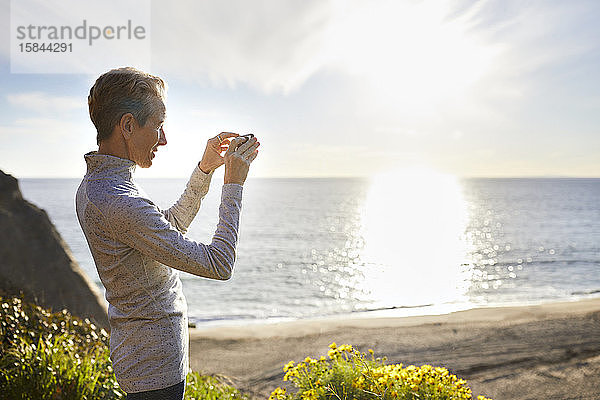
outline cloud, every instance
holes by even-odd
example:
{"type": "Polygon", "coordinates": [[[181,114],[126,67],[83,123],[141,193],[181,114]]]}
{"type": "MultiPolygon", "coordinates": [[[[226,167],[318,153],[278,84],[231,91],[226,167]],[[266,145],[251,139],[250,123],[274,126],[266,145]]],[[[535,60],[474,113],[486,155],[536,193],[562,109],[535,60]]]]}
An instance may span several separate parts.
{"type": "MultiPolygon", "coordinates": [[[[169,4],[154,2],[152,30],[153,62],[159,73],[168,73],[205,85],[235,88],[241,86],[267,93],[288,93],[300,90],[311,77],[325,71],[351,77],[361,91],[355,90],[354,96],[363,99],[364,114],[395,126],[400,121],[429,118],[439,109],[449,109],[469,117],[495,113],[496,101],[527,103],[543,78],[536,75],[539,71],[549,70],[588,51],[594,40],[577,40],[585,34],[575,28],[585,12],[586,4],[502,1],[483,1],[472,4],[451,0],[441,2],[357,1],[327,1],[291,2],[257,1],[196,2],[189,0],[169,4]]],[[[335,86],[326,95],[335,98],[335,86]]]]}
{"type": "Polygon", "coordinates": [[[469,19],[478,12],[474,6],[460,18],[446,19],[457,8],[451,0],[443,3],[422,2],[417,4],[385,0],[375,2],[353,1],[313,1],[305,2],[245,1],[196,2],[190,0],[170,3],[168,7],[156,2],[152,22],[153,65],[161,72],[167,72],[208,84],[234,87],[241,84],[269,93],[278,92],[288,93],[299,88],[312,76],[321,71],[331,71],[352,76],[359,80],[367,78],[367,83],[385,91],[386,86],[397,93],[406,93],[412,100],[427,87],[438,93],[441,86],[449,86],[448,90],[477,80],[497,50],[466,35],[469,19]],[[464,63],[464,57],[469,57],[469,64],[464,63]]]}
{"type": "Polygon", "coordinates": [[[188,0],[168,3],[154,3],[152,26],[153,65],[162,71],[168,71],[189,79],[221,86],[234,87],[240,83],[267,92],[287,92],[297,88],[322,66],[320,54],[323,35],[330,17],[330,3],[320,1],[287,2],[269,1],[237,1],[203,2],[188,0]]]}
{"type": "Polygon", "coordinates": [[[0,149],[0,168],[20,177],[81,177],[85,172],[85,164],[83,160],[83,154],[93,148],[94,138],[94,131],[76,121],[39,117],[31,118],[17,118],[11,124],[0,125],[0,139],[4,144],[0,149]]]}
{"type": "Polygon", "coordinates": [[[38,117],[20,118],[16,119],[9,125],[0,125],[0,137],[8,138],[11,142],[15,142],[28,139],[25,138],[43,138],[48,141],[54,142],[77,134],[82,131],[84,127],[80,124],[76,122],[60,120],[60,119],[38,117]]]}
{"type": "Polygon", "coordinates": [[[85,103],[79,97],[57,96],[42,92],[29,92],[27,93],[17,93],[5,95],[9,104],[25,109],[32,110],[40,114],[46,114],[63,113],[75,110],[80,110],[86,107],[85,103]]]}
{"type": "Polygon", "coordinates": [[[231,0],[220,2],[197,2],[189,0],[168,4],[155,2],[152,12],[152,43],[154,72],[168,74],[205,85],[234,88],[244,86],[266,93],[289,93],[299,90],[311,77],[325,71],[350,77],[368,92],[355,95],[371,97],[365,102],[388,113],[390,107],[405,106],[408,114],[453,96],[484,77],[502,48],[484,41],[486,35],[472,35],[468,32],[481,13],[480,6],[471,6],[452,17],[458,7],[455,1],[414,3],[384,0],[375,2],[353,1],[334,1],[283,2],[265,1],[250,2],[231,0]]]}
{"type": "MultiPolygon", "coordinates": [[[[378,1],[344,0],[314,0],[298,2],[263,0],[252,1],[228,0],[217,2],[183,0],[175,2],[153,1],[151,31],[153,71],[212,86],[234,88],[242,85],[266,93],[288,93],[300,89],[306,81],[319,72],[328,71],[349,75],[369,86],[389,101],[404,100],[406,104],[427,103],[442,91],[452,94],[488,77],[491,95],[508,96],[523,94],[516,80],[524,73],[532,73],[544,67],[586,51],[594,40],[572,40],[578,33],[574,28],[589,4],[505,1],[485,1],[469,4],[457,0],[410,2],[384,0],[378,1]]],[[[8,0],[0,0],[0,8],[7,9],[8,0]]]]}

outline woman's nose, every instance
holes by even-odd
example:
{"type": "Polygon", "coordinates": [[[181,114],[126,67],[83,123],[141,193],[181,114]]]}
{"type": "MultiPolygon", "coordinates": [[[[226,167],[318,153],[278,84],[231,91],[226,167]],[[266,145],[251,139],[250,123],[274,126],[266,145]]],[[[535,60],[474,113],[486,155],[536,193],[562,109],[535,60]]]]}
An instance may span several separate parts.
{"type": "Polygon", "coordinates": [[[163,128],[161,126],[160,131],[160,133],[158,145],[166,145],[167,143],[166,136],[163,128]]]}

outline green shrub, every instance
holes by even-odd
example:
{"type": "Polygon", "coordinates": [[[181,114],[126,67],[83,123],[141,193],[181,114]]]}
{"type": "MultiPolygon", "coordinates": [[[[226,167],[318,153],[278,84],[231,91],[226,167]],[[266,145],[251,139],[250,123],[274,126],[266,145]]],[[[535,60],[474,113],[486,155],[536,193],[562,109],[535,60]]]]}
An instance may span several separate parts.
{"type": "Polygon", "coordinates": [[[109,357],[108,343],[109,337],[106,331],[97,327],[87,319],[83,320],[69,314],[66,310],[54,314],[38,306],[25,302],[18,298],[0,299],[0,336],[3,340],[0,344],[0,391],[9,399],[120,399],[126,396],[116,382],[109,357]]]}
{"type": "MultiPolygon", "coordinates": [[[[354,349],[349,345],[338,346],[332,342],[327,358],[313,359],[309,357],[296,365],[292,360],[284,368],[284,380],[292,382],[297,389],[296,393],[287,393],[286,389],[278,388],[271,393],[269,400],[377,400],[399,399],[408,400],[437,400],[472,399],[471,391],[466,382],[449,373],[447,369],[428,365],[404,367],[400,364],[385,365],[386,359],[375,358],[373,352],[369,349],[370,357],[354,349]]],[[[478,396],[477,400],[489,400],[482,396],[478,396]]]]}
{"type": "MultiPolygon", "coordinates": [[[[109,359],[108,334],[104,329],[99,329],[87,319],[82,320],[69,314],[66,310],[56,313],[52,313],[36,305],[27,303],[19,298],[0,298],[0,391],[3,400],[22,399],[82,400],[89,399],[123,399],[125,394],[118,385],[109,359]]],[[[245,400],[248,398],[226,383],[224,377],[204,376],[191,371],[187,376],[185,399],[220,399],[245,400]]]]}
{"type": "Polygon", "coordinates": [[[68,334],[61,334],[50,340],[39,338],[37,345],[19,338],[16,346],[8,350],[2,361],[2,381],[0,389],[9,398],[52,399],[118,399],[125,396],[119,388],[112,372],[107,349],[100,346],[93,346],[81,353],[75,350],[72,337],[68,334]]]}
{"type": "Polygon", "coordinates": [[[243,394],[229,384],[227,378],[220,376],[213,376],[201,375],[196,372],[192,372],[187,375],[186,383],[185,400],[223,400],[227,399],[234,400],[249,400],[249,397],[243,394]]]}

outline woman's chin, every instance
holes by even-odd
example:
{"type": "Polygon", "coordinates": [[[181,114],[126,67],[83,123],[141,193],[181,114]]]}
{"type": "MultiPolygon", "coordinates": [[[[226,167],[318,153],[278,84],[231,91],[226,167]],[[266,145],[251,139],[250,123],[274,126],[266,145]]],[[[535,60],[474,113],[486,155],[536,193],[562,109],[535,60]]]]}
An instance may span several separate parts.
{"type": "Polygon", "coordinates": [[[153,162],[152,160],[154,159],[155,155],[154,153],[150,153],[149,157],[145,160],[143,164],[140,164],[140,167],[143,168],[149,168],[151,165],[152,167],[153,162]]]}
{"type": "Polygon", "coordinates": [[[149,160],[145,160],[143,163],[139,163],[138,166],[141,168],[148,168],[152,166],[152,161],[151,159],[147,159],[149,160]]]}

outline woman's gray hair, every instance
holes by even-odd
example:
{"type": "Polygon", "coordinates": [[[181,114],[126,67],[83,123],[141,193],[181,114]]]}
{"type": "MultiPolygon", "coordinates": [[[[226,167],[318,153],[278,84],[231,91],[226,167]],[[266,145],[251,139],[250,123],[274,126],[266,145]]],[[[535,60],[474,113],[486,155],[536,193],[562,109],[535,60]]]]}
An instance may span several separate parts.
{"type": "Polygon", "coordinates": [[[126,67],[111,70],[100,76],[90,90],[88,98],[88,104],[90,117],[97,130],[97,144],[111,136],[115,126],[120,122],[122,116],[127,113],[131,113],[141,126],[145,126],[148,119],[153,114],[161,111],[166,95],[167,84],[159,77],[143,72],[131,67],[126,67]]]}

